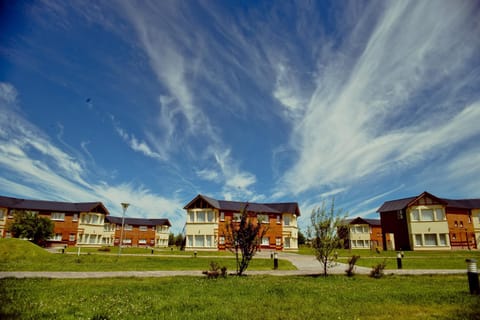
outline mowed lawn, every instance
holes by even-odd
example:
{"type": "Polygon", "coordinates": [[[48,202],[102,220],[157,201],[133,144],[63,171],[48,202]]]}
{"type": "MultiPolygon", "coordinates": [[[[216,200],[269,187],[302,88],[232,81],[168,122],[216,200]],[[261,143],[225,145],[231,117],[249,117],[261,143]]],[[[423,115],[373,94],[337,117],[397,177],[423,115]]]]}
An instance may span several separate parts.
{"type": "MultiPolygon", "coordinates": [[[[480,262],[480,250],[447,250],[443,251],[404,251],[404,256],[402,259],[402,265],[403,269],[466,269],[467,267],[465,260],[473,258],[480,262]]],[[[371,267],[386,260],[386,269],[397,269],[397,251],[381,251],[379,254],[372,250],[348,250],[343,249],[337,250],[338,256],[338,262],[343,263],[348,263],[348,259],[353,255],[357,255],[361,257],[357,262],[357,266],[371,267]]],[[[314,249],[307,247],[301,247],[298,254],[310,255],[314,255],[314,249]]]]}
{"type": "Polygon", "coordinates": [[[285,277],[263,276],[233,277],[214,279],[198,277],[85,279],[73,280],[45,279],[0,279],[0,319],[234,319],[441,319],[480,319],[480,296],[469,295],[466,276],[453,276],[387,276],[378,280],[361,275],[350,278],[345,276],[313,277],[285,277]]]}
{"type": "MultiPolygon", "coordinates": [[[[235,260],[230,257],[215,256],[211,257],[204,257],[200,256],[195,259],[192,255],[175,257],[156,255],[129,255],[103,254],[100,252],[79,255],[73,254],[60,254],[50,253],[39,247],[27,241],[15,239],[0,239],[0,271],[117,271],[183,270],[208,270],[211,261],[218,263],[221,266],[226,266],[230,273],[236,270],[235,260]]],[[[248,270],[273,270],[273,262],[269,259],[253,259],[248,270]]],[[[279,270],[294,270],[296,269],[289,261],[283,260],[279,260],[279,270]]]]}

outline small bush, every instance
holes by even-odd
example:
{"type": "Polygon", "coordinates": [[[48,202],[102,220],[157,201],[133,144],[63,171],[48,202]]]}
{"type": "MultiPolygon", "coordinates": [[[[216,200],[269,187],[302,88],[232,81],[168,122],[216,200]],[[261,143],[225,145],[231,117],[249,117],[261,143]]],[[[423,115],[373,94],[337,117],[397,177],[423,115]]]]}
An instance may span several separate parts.
{"type": "Polygon", "coordinates": [[[104,246],[100,248],[99,247],[98,251],[105,252],[110,252],[111,250],[111,248],[109,247],[104,246]]]}
{"type": "Polygon", "coordinates": [[[372,269],[370,273],[370,277],[376,278],[380,278],[383,277],[384,273],[383,270],[385,269],[386,265],[386,259],[384,259],[383,262],[376,265],[372,267],[372,269]]]}
{"type": "Polygon", "coordinates": [[[354,270],[356,262],[357,262],[359,258],[360,260],[360,256],[354,255],[348,260],[348,268],[349,269],[345,270],[347,276],[352,277],[354,274],[354,270]]]}
{"type": "Polygon", "coordinates": [[[96,314],[90,319],[93,320],[109,320],[109,319],[108,315],[102,314],[96,314]]]}
{"type": "Polygon", "coordinates": [[[227,273],[227,267],[224,266],[220,268],[220,266],[217,262],[211,261],[210,264],[210,270],[205,271],[201,272],[206,275],[209,279],[212,278],[217,278],[221,275],[222,277],[226,277],[227,273]]]}

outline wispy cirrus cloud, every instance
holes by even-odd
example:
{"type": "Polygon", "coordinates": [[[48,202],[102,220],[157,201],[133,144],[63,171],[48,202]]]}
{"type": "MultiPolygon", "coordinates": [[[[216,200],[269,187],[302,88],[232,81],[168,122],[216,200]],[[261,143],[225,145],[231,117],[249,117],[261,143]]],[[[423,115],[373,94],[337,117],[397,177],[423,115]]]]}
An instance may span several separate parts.
{"type": "MultiPolygon", "coordinates": [[[[478,67],[471,69],[472,61],[478,61],[479,42],[475,39],[480,30],[478,19],[474,19],[478,13],[473,3],[426,2],[385,2],[376,19],[358,19],[358,24],[341,45],[337,54],[342,59],[346,59],[345,70],[319,69],[316,78],[317,86],[310,95],[304,116],[294,124],[292,135],[292,148],[299,154],[296,162],[285,174],[282,181],[289,191],[298,193],[328,185],[354,181],[358,178],[413,166],[426,161],[461,142],[474,138],[480,134],[480,127],[474,124],[480,121],[479,95],[471,90],[467,84],[478,80],[480,72],[478,67]],[[360,53],[350,51],[356,43],[366,43],[360,53]],[[371,28],[362,24],[378,21],[371,28]],[[360,29],[371,31],[367,32],[354,32],[360,29]]],[[[323,57],[332,65],[336,65],[334,56],[319,57],[319,66],[323,57]]],[[[289,98],[295,101],[304,100],[305,96],[289,98]]]]}
{"type": "Polygon", "coordinates": [[[16,99],[16,90],[10,83],[0,83],[0,147],[0,167],[3,175],[0,179],[0,186],[14,196],[27,194],[31,197],[61,201],[81,202],[86,201],[102,201],[110,210],[112,215],[117,215],[121,212],[120,203],[127,201],[132,202],[132,209],[129,216],[158,217],[159,215],[170,219],[174,224],[175,229],[181,229],[183,216],[181,209],[183,205],[181,200],[159,196],[143,186],[125,182],[114,185],[99,180],[90,181],[89,176],[95,176],[89,169],[84,167],[79,160],[54,144],[47,135],[20,114],[16,99]]]}

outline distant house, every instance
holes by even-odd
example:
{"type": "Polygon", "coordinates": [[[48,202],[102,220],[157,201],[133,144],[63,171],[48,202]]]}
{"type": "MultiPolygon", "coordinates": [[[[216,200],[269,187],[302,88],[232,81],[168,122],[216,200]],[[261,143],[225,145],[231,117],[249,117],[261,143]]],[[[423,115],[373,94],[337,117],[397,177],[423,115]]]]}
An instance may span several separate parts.
{"type": "MultiPolygon", "coordinates": [[[[168,219],[153,219],[131,218],[124,218],[124,228],[122,246],[145,247],[168,247],[168,240],[171,225],[168,219]]],[[[104,227],[105,238],[108,238],[108,243],[112,243],[116,246],[118,246],[120,242],[122,221],[122,217],[107,216],[104,227]]]]}
{"type": "Polygon", "coordinates": [[[29,200],[0,196],[0,237],[10,237],[11,235],[7,230],[8,225],[13,219],[15,213],[19,211],[28,211],[50,219],[54,222],[54,235],[49,241],[49,245],[75,245],[78,243],[88,244],[93,246],[102,244],[102,238],[104,222],[105,218],[109,213],[105,206],[100,202],[94,202],[76,203],[36,200],[29,200]]]}
{"type": "MultiPolygon", "coordinates": [[[[28,211],[50,219],[54,222],[54,236],[48,241],[50,246],[109,246],[118,245],[120,241],[121,218],[111,217],[106,207],[100,202],[93,202],[77,203],[20,199],[0,196],[0,238],[13,236],[7,231],[9,223],[13,221],[14,214],[19,211],[28,211]]],[[[168,241],[170,222],[166,219],[149,219],[125,218],[123,241],[125,246],[151,246],[164,247],[168,246],[168,241]]]]}
{"type": "MultiPolygon", "coordinates": [[[[246,203],[233,201],[218,200],[202,195],[198,195],[183,208],[186,210],[187,218],[185,229],[186,241],[186,250],[226,250],[229,245],[226,238],[227,228],[227,224],[240,217],[240,213],[245,207],[246,203]]],[[[265,225],[267,232],[261,240],[261,249],[280,250],[298,250],[298,234],[297,217],[301,216],[297,202],[290,202],[288,203],[248,203],[247,211],[250,218],[254,219],[255,223],[261,223],[265,225]]]]}
{"type": "Polygon", "coordinates": [[[349,249],[374,249],[383,246],[382,231],[380,219],[367,219],[358,217],[353,219],[348,219],[344,221],[344,225],[340,234],[344,241],[344,248],[349,249]]]}
{"type": "Polygon", "coordinates": [[[456,200],[439,198],[427,192],[424,192],[418,196],[395,200],[385,202],[378,210],[380,214],[384,244],[384,249],[391,250],[434,250],[457,249],[477,249],[480,238],[480,199],[462,199],[456,200]]]}

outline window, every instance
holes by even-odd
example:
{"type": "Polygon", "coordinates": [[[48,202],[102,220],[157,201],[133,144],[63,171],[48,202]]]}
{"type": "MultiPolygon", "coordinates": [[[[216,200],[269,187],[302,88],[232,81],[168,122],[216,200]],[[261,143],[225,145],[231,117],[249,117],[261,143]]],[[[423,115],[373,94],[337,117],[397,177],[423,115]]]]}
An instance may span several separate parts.
{"type": "Polygon", "coordinates": [[[55,212],[54,211],[51,215],[51,219],[53,220],[64,221],[65,213],[55,212]]]}
{"type": "Polygon", "coordinates": [[[145,239],[139,239],[138,242],[138,244],[142,245],[146,245],[147,244],[147,240],[145,239]]]}
{"type": "Polygon", "coordinates": [[[241,213],[234,213],[233,220],[236,221],[240,221],[241,219],[241,213]]]}
{"type": "Polygon", "coordinates": [[[131,239],[127,238],[129,239],[124,239],[123,242],[123,244],[131,245],[132,241],[132,239],[131,239]]]}
{"type": "Polygon", "coordinates": [[[224,221],[225,220],[225,216],[224,212],[220,212],[220,221],[224,221]]]}
{"type": "Polygon", "coordinates": [[[0,219],[3,219],[5,216],[5,210],[7,209],[0,209],[0,219]]]}
{"type": "Polygon", "coordinates": [[[269,216],[265,214],[258,214],[257,217],[259,224],[260,222],[263,223],[268,224],[269,222],[269,216]]]}
{"type": "Polygon", "coordinates": [[[99,217],[96,215],[92,215],[91,218],[91,223],[94,224],[98,224],[99,217]]]}
{"type": "Polygon", "coordinates": [[[282,216],[278,215],[276,217],[276,222],[277,224],[281,224],[281,217],[282,216]]]}
{"type": "Polygon", "coordinates": [[[471,223],[471,216],[468,216],[468,223],[471,223]]]}
{"type": "Polygon", "coordinates": [[[398,210],[397,213],[397,220],[402,220],[403,218],[403,212],[400,210],[398,210]]]}
{"type": "Polygon", "coordinates": [[[276,246],[281,246],[281,239],[282,241],[281,237],[277,237],[276,240],[276,246]]]}
{"type": "Polygon", "coordinates": [[[211,235],[207,235],[206,238],[206,247],[213,247],[212,238],[214,237],[211,235]]]}
{"type": "Polygon", "coordinates": [[[193,247],[193,235],[188,235],[187,238],[187,246],[189,247],[193,247]]]}
{"type": "MultiPolygon", "coordinates": [[[[89,239],[89,243],[91,244],[95,244],[96,242],[96,236],[94,235],[90,235],[89,239]]],[[[125,239],[124,242],[125,244],[125,239]]]]}
{"type": "Polygon", "coordinates": [[[71,242],[75,241],[75,234],[70,234],[69,237],[69,241],[71,242]]]}
{"type": "Polygon", "coordinates": [[[290,224],[290,217],[288,216],[284,216],[284,224],[285,226],[289,226],[290,224]]]}
{"type": "Polygon", "coordinates": [[[268,246],[269,244],[269,237],[263,237],[262,240],[262,245],[264,245],[268,246]]]}
{"type": "Polygon", "coordinates": [[[202,222],[200,223],[206,222],[205,213],[205,211],[198,211],[197,214],[197,222],[202,222]]]}
{"type": "Polygon", "coordinates": [[[207,214],[207,221],[210,222],[214,222],[215,216],[213,211],[208,211],[207,214]]]}
{"type": "Polygon", "coordinates": [[[72,219],[72,221],[78,221],[78,213],[74,213],[72,219]]]}
{"type": "Polygon", "coordinates": [[[355,233],[364,233],[363,228],[364,227],[360,225],[356,225],[355,228],[356,229],[355,233]]]}
{"type": "Polygon", "coordinates": [[[147,231],[148,229],[148,227],[146,226],[139,226],[139,231],[147,231]]]}
{"type": "Polygon", "coordinates": [[[414,235],[415,239],[415,246],[422,246],[422,238],[421,234],[416,234],[414,235]]]}
{"type": "Polygon", "coordinates": [[[419,221],[420,219],[419,213],[418,209],[413,209],[415,210],[412,210],[410,214],[411,216],[411,220],[414,221],[419,221]]]}
{"type": "Polygon", "coordinates": [[[61,233],[57,233],[49,240],[54,241],[62,241],[62,235],[61,233]]]}
{"type": "Polygon", "coordinates": [[[286,248],[290,248],[290,237],[286,237],[284,240],[284,247],[286,248]]]}
{"type": "Polygon", "coordinates": [[[434,221],[434,218],[433,209],[422,209],[421,211],[422,217],[422,221],[434,221]]]}
{"type": "Polygon", "coordinates": [[[456,221],[454,221],[454,227],[458,227],[458,222],[456,221]]]}
{"type": "Polygon", "coordinates": [[[452,234],[452,239],[455,240],[456,240],[456,234],[454,234],[456,233],[452,234]]]}
{"type": "Polygon", "coordinates": [[[205,245],[204,240],[204,236],[202,235],[195,235],[195,247],[204,247],[205,245]]]}
{"type": "Polygon", "coordinates": [[[188,221],[190,222],[194,222],[194,212],[189,212],[188,215],[188,221]]]}
{"type": "Polygon", "coordinates": [[[436,246],[437,244],[437,235],[435,234],[425,234],[424,237],[425,242],[425,246],[436,246]]]}
{"type": "Polygon", "coordinates": [[[448,235],[444,234],[439,234],[439,245],[442,246],[447,246],[447,242],[446,238],[447,238],[446,236],[448,235]]]}
{"type": "Polygon", "coordinates": [[[126,224],[124,226],[124,230],[131,231],[133,229],[132,225],[126,224]]]}
{"type": "Polygon", "coordinates": [[[445,220],[445,214],[443,209],[435,209],[436,216],[436,220],[442,221],[440,220],[445,220]]]}
{"type": "Polygon", "coordinates": [[[460,224],[460,228],[463,228],[464,227],[463,222],[464,221],[460,221],[459,226],[460,224]]]}

